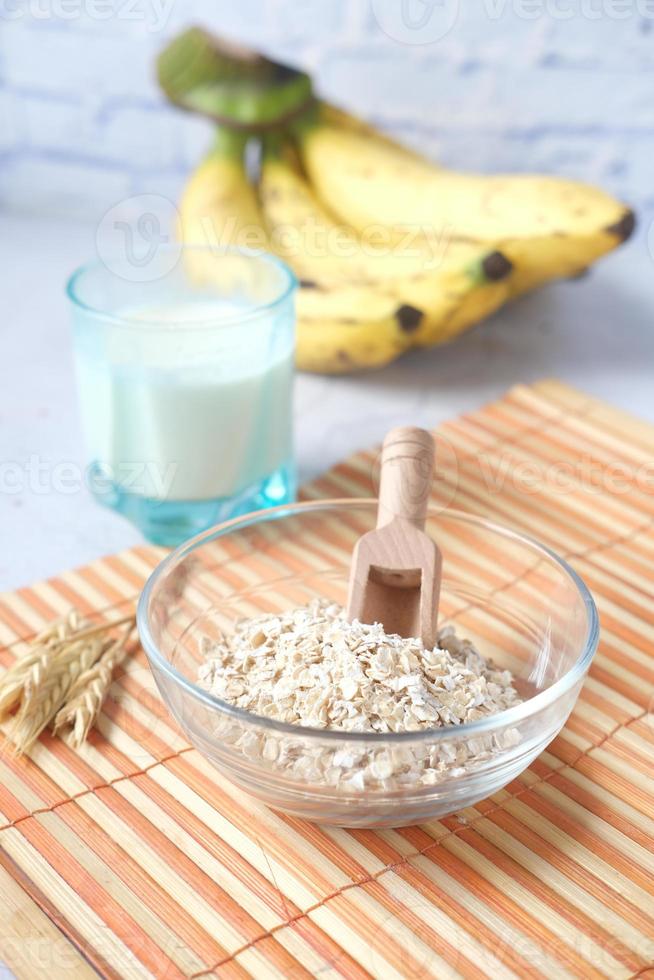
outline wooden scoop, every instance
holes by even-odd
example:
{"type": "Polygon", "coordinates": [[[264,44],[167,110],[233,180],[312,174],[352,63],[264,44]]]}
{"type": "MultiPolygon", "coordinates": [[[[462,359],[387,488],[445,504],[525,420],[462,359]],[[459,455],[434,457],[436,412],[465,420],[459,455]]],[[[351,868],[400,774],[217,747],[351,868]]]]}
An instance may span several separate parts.
{"type": "Polygon", "coordinates": [[[438,546],[423,532],[431,486],[435,452],[433,437],[423,429],[399,426],[389,432],[383,443],[377,521],[377,527],[360,538],[354,548],[350,576],[347,616],[350,622],[355,619],[368,624],[380,621],[387,633],[396,633],[404,637],[419,637],[429,649],[435,644],[442,561],[438,546]]]}

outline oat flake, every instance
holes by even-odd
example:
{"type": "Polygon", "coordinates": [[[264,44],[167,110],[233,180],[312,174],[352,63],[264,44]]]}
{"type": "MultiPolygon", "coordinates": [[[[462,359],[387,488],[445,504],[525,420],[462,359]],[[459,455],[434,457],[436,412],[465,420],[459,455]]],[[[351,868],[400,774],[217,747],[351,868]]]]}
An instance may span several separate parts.
{"type": "MultiPolygon", "coordinates": [[[[474,721],[521,703],[510,672],[498,669],[449,626],[440,631],[435,649],[425,649],[421,640],[386,634],[381,624],[348,623],[342,607],[317,598],[307,606],[277,615],[269,614],[239,622],[234,633],[219,643],[206,639],[204,645],[206,660],[198,672],[201,685],[218,697],[255,715],[312,728],[368,733],[415,732],[474,721]]],[[[345,742],[343,748],[290,744],[287,737],[250,730],[235,737],[235,744],[248,758],[257,759],[301,779],[357,790],[380,787],[386,789],[435,784],[448,775],[463,774],[517,741],[517,731],[510,729],[494,735],[442,743],[372,749],[360,743],[345,742]]]]}

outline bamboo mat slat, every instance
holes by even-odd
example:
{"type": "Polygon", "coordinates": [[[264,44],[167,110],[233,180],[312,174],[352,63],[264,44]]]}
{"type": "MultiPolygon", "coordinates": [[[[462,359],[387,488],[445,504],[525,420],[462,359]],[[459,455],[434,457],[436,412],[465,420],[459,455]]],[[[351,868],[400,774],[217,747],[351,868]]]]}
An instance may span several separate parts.
{"type": "MultiPolygon", "coordinates": [[[[577,706],[564,730],[529,769],[496,795],[445,819],[398,830],[370,831],[317,827],[274,812],[239,792],[187,744],[161,703],[142,652],[137,649],[114,684],[97,729],[79,753],[46,733],[26,759],[0,752],[0,887],[3,898],[0,957],[20,978],[92,975],[91,965],[104,977],[335,978],[624,978],[654,976],[654,428],[554,380],[511,389],[500,401],[442,425],[435,500],[495,519],[538,537],[569,560],[593,590],[603,623],[600,646],[577,706]]],[[[164,551],[145,545],[0,597],[0,669],[8,666],[33,634],[72,605],[100,619],[132,608],[145,579],[164,551]]],[[[375,451],[358,453],[303,489],[304,498],[371,495],[375,451]]],[[[270,556],[264,551],[238,556],[223,547],[219,589],[255,587],[270,556]]],[[[342,544],[327,535],[305,553],[296,548],[283,559],[291,570],[342,544]]]]}

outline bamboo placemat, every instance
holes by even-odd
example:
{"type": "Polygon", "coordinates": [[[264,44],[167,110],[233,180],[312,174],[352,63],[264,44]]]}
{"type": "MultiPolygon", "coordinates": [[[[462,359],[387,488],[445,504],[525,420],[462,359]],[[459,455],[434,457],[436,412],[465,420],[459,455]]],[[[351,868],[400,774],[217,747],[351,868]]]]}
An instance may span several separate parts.
{"type": "MultiPolygon", "coordinates": [[[[568,558],[589,584],[600,608],[603,638],[580,699],[567,727],[526,772],[494,797],[448,818],[405,829],[374,831],[321,828],[272,812],[231,786],[183,740],[156,693],[144,656],[138,652],[114,684],[98,729],[80,753],[46,734],[26,760],[0,754],[0,884],[4,908],[0,936],[0,955],[22,978],[85,976],[89,972],[80,954],[106,977],[383,977],[654,977],[654,769],[654,532],[654,429],[562,384],[550,381],[514,388],[500,401],[442,426],[436,499],[526,530],[568,558]]],[[[133,605],[143,581],[164,552],[154,547],[140,547],[0,597],[0,661],[7,666],[33,633],[72,604],[89,614],[108,616],[133,605]]],[[[358,454],[306,488],[305,497],[371,494],[372,452],[358,454]]]]}

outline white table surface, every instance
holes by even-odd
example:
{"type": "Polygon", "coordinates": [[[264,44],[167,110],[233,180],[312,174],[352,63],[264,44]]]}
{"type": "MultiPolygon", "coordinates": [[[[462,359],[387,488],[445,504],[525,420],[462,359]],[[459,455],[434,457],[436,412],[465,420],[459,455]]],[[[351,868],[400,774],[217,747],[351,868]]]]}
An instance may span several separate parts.
{"type": "MultiPolygon", "coordinates": [[[[447,347],[409,355],[383,371],[341,378],[299,375],[296,390],[296,445],[301,480],[310,478],[353,451],[379,441],[390,425],[404,423],[432,426],[463,411],[469,411],[501,395],[510,385],[553,375],[654,422],[654,264],[642,234],[580,281],[559,284],[523,299],[447,347]]],[[[6,467],[0,474],[0,589],[11,589],[140,542],[140,534],[122,518],[97,505],[84,489],[63,492],[53,489],[53,468],[59,463],[85,464],[74,390],[67,306],[62,288],[71,269],[94,255],[94,226],[4,214],[0,216],[0,267],[2,271],[2,319],[0,323],[0,465],[6,467]],[[12,492],[20,471],[18,492],[12,492]]]]}

